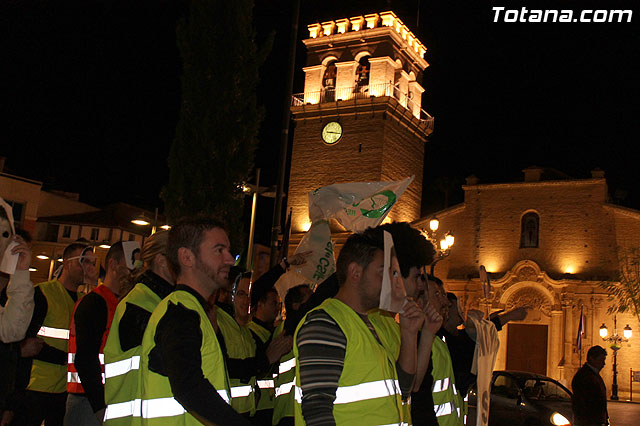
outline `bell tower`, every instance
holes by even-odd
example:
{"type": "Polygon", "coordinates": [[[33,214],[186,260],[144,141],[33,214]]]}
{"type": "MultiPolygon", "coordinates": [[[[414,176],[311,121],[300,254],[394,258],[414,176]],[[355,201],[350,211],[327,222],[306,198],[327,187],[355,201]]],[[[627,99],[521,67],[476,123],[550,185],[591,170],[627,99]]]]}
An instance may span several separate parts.
{"type": "MultiPolygon", "coordinates": [[[[367,181],[392,181],[415,175],[414,180],[389,215],[390,220],[414,221],[420,214],[425,141],[433,129],[433,118],[421,108],[421,97],[424,90],[420,84],[422,75],[428,64],[424,58],[426,48],[392,11],[308,25],[309,37],[303,41],[307,49],[307,64],[303,69],[305,73],[304,93],[293,95],[291,110],[295,125],[291,162],[288,206],[293,208],[292,233],[303,232],[308,224],[308,192],[320,187],[336,183],[367,181]]],[[[344,230],[337,223],[331,225],[334,231],[344,230]]]]}

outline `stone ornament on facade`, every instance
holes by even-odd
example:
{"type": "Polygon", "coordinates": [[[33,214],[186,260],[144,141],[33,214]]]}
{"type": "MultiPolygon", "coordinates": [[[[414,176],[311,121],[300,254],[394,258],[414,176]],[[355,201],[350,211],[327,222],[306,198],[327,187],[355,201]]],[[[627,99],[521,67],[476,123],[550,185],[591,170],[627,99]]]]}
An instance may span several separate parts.
{"type": "Polygon", "coordinates": [[[547,296],[536,288],[532,287],[525,287],[514,292],[509,298],[506,304],[506,310],[510,310],[522,306],[528,306],[534,311],[538,311],[547,316],[551,316],[552,306],[547,296]]]}
{"type": "Polygon", "coordinates": [[[531,281],[533,282],[538,281],[539,271],[537,272],[533,267],[529,266],[523,266],[517,273],[517,277],[518,281],[531,281]]]}

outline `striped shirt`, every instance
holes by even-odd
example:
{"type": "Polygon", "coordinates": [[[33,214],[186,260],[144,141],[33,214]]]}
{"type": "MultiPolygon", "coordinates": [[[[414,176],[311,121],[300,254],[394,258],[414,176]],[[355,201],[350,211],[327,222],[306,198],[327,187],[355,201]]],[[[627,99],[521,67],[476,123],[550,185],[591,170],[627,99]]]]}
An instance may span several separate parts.
{"type": "MultiPolygon", "coordinates": [[[[298,362],[300,373],[300,380],[302,391],[302,413],[307,426],[330,426],[336,424],[333,415],[333,403],[335,399],[339,380],[343,369],[347,343],[346,337],[336,322],[324,310],[317,310],[308,314],[305,322],[298,332],[297,343],[299,354],[298,362]]],[[[396,367],[400,384],[402,395],[409,395],[413,381],[414,375],[405,373],[396,362],[396,367]]],[[[375,329],[365,314],[360,316],[376,339],[380,343],[375,329]]]]}

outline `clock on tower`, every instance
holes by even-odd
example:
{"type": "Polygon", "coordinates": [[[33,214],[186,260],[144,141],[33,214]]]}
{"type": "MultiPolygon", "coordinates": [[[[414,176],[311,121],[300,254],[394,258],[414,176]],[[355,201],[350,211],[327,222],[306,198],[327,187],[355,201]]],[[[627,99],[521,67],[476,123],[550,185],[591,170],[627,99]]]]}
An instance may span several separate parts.
{"type": "MultiPolygon", "coordinates": [[[[420,216],[424,154],[424,145],[433,128],[433,118],[421,108],[421,96],[424,91],[419,82],[425,69],[428,65],[424,58],[426,48],[392,11],[308,25],[309,37],[303,41],[307,49],[304,92],[293,96],[291,111],[295,123],[288,195],[288,206],[293,208],[292,233],[301,233],[308,225],[308,192],[320,187],[336,183],[363,181],[385,181],[398,180],[412,175],[416,177],[388,217],[392,220],[414,221],[420,216]]],[[[342,230],[338,224],[332,224],[334,232],[342,230]]]]}

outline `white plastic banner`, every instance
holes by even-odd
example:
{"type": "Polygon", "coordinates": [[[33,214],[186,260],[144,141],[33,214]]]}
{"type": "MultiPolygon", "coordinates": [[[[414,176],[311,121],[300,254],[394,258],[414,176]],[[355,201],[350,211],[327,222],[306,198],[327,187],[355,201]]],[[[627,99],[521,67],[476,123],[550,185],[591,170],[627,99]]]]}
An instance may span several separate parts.
{"type": "Polygon", "coordinates": [[[329,185],[315,190],[309,193],[309,217],[312,223],[311,227],[297,248],[296,253],[312,251],[305,264],[296,270],[314,283],[318,284],[335,272],[335,262],[329,224],[329,219],[336,218],[348,231],[360,232],[369,227],[375,227],[381,223],[414,178],[412,176],[400,181],[386,182],[360,182],[329,185]]]}
{"type": "Polygon", "coordinates": [[[319,284],[335,272],[335,264],[333,248],[328,220],[316,220],[301,241],[296,250],[296,254],[311,251],[304,264],[297,266],[295,270],[310,280],[315,284],[319,284]]]}
{"type": "Polygon", "coordinates": [[[475,316],[473,312],[469,312],[469,319],[474,323],[477,333],[473,364],[471,370],[472,373],[477,375],[477,411],[476,426],[488,426],[490,402],[490,390],[492,374],[499,347],[499,342],[498,333],[493,322],[475,316]]]}
{"type": "Polygon", "coordinates": [[[384,231],[384,255],[383,278],[381,288],[379,308],[394,313],[403,312],[402,309],[406,301],[406,293],[394,247],[393,239],[389,232],[384,231]]]}
{"type": "Polygon", "coordinates": [[[312,222],[319,219],[325,219],[336,218],[348,231],[360,232],[369,227],[375,227],[381,223],[414,178],[412,176],[402,180],[390,182],[361,182],[338,184],[326,186],[309,193],[309,216],[312,222]]]}

